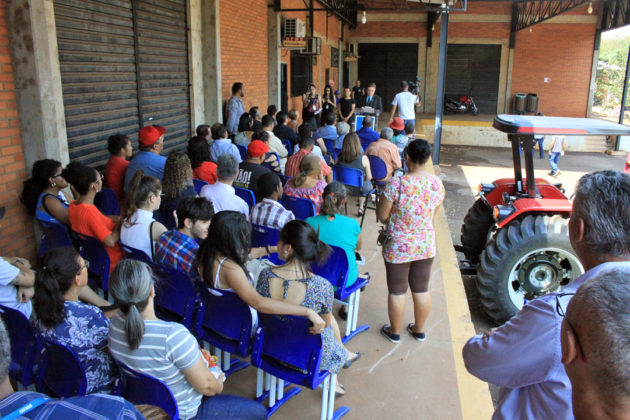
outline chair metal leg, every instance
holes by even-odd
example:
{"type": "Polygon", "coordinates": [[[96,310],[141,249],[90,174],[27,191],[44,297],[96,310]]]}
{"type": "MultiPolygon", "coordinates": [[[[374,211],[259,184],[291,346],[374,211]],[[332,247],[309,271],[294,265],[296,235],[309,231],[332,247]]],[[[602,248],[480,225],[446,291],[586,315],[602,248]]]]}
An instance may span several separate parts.
{"type": "Polygon", "coordinates": [[[326,419],[331,420],[333,416],[334,410],[335,395],[337,379],[337,374],[330,374],[330,384],[328,400],[328,406],[326,410],[326,419]]]}
{"type": "Polygon", "coordinates": [[[370,199],[369,195],[367,195],[364,200],[363,213],[361,218],[360,227],[362,228],[366,212],[367,212],[367,205],[370,199]]]}
{"type": "Polygon", "coordinates": [[[257,371],[256,393],[256,399],[262,397],[263,393],[263,384],[265,372],[262,369],[258,368],[257,371]]]}
{"type": "Polygon", "coordinates": [[[269,391],[270,390],[271,376],[269,373],[265,373],[265,391],[269,391]]]}
{"type": "Polygon", "coordinates": [[[269,405],[270,407],[275,405],[276,403],[276,392],[277,390],[276,385],[277,379],[275,376],[269,375],[271,376],[270,380],[269,401],[269,405]]]}
{"type": "Polygon", "coordinates": [[[358,334],[369,329],[369,325],[362,325],[357,327],[358,314],[359,308],[360,293],[360,289],[355,292],[349,297],[349,305],[347,322],[346,327],[346,333],[344,337],[342,337],[342,343],[345,344],[358,334]]]}
{"type": "Polygon", "coordinates": [[[355,299],[354,297],[353,308],[352,329],[353,332],[356,329],[357,325],[358,313],[359,309],[360,293],[361,293],[360,289],[354,293],[355,299]]]}
{"type": "Polygon", "coordinates": [[[229,352],[225,352],[224,350],[223,369],[224,371],[228,371],[230,368],[231,363],[230,362],[230,356],[231,356],[229,352]]]}
{"type": "Polygon", "coordinates": [[[283,379],[279,379],[278,377],[278,381],[277,390],[278,400],[282,400],[284,397],[284,391],[285,383],[283,379]]]}
{"type": "Polygon", "coordinates": [[[320,413],[320,420],[327,420],[328,399],[329,395],[330,383],[330,376],[331,375],[327,376],[323,383],[322,396],[322,403],[320,413]]]}

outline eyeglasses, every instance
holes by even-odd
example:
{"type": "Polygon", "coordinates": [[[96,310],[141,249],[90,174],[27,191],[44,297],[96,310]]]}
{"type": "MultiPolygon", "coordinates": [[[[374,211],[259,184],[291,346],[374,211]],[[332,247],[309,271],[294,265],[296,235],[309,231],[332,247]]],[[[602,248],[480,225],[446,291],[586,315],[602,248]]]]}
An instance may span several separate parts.
{"type": "Polygon", "coordinates": [[[85,269],[89,270],[90,264],[91,263],[87,260],[84,260],[84,264],[79,268],[78,273],[79,274],[85,269]]]}
{"type": "Polygon", "coordinates": [[[575,294],[574,292],[572,293],[561,293],[556,295],[556,310],[559,316],[560,316],[566,319],[566,310],[571,299],[575,294]]]}

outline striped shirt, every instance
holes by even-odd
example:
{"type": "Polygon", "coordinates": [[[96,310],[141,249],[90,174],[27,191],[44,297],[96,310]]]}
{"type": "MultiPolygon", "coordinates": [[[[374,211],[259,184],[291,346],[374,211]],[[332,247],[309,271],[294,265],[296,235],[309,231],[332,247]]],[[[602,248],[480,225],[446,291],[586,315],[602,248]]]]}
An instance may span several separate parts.
{"type": "Polygon", "coordinates": [[[189,384],[182,371],[191,367],[199,360],[201,354],[196,340],[184,326],[177,323],[158,320],[145,320],[145,331],[138,349],[130,350],[126,338],[124,314],[119,313],[111,319],[109,338],[109,348],[113,357],[133,369],[162,380],[168,385],[177,402],[181,419],[188,419],[195,416],[203,396],[189,384]]]}
{"type": "Polygon", "coordinates": [[[250,220],[252,224],[254,224],[271,228],[281,230],[286,223],[295,219],[294,214],[290,211],[285,209],[279,202],[266,198],[264,200],[258,203],[252,208],[250,220]]]}

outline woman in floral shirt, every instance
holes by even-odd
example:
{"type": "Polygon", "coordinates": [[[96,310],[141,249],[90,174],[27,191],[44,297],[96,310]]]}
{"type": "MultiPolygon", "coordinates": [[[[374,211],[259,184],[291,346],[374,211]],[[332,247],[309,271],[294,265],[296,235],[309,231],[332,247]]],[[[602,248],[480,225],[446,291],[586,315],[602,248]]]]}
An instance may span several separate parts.
{"type": "Polygon", "coordinates": [[[87,393],[110,391],[113,380],[113,366],[106,349],[109,329],[109,320],[99,308],[79,301],[79,294],[88,282],[88,263],[71,248],[57,248],[51,250],[44,255],[41,268],[37,273],[35,281],[34,310],[36,317],[34,327],[47,339],[67,346],[75,352],[86,375],[87,381],[87,393]]]}
{"type": "Polygon", "coordinates": [[[389,296],[388,301],[390,323],[383,326],[380,332],[393,343],[399,343],[407,289],[411,288],[414,305],[415,322],[408,324],[407,330],[417,341],[424,341],[425,337],[423,329],[431,307],[431,299],[429,291],[429,283],[433,259],[436,253],[435,233],[433,226],[433,216],[444,199],[445,191],[440,178],[425,171],[425,164],[431,154],[431,148],[426,140],[420,139],[410,142],[405,154],[409,172],[406,176],[391,178],[378,203],[377,214],[380,221],[387,224],[387,230],[392,239],[383,246],[383,256],[385,263],[389,296]]]}

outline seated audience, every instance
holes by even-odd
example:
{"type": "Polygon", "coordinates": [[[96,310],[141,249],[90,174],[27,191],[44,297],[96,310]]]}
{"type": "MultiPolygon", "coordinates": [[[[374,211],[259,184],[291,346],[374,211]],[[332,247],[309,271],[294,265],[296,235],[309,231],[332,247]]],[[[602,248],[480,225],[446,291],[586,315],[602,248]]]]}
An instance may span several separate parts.
{"type": "Polygon", "coordinates": [[[124,191],[127,191],[128,185],[135,172],[139,169],[143,169],[146,175],[154,176],[162,181],[166,161],[166,157],[160,156],[163,149],[163,141],[166,128],[159,126],[150,125],[143,128],[139,131],[138,142],[139,140],[139,151],[137,155],[132,158],[125,172],[124,191]]]}
{"type": "Polygon", "coordinates": [[[102,177],[95,169],[77,162],[71,162],[62,172],[63,176],[70,184],[76,199],[69,205],[68,213],[71,229],[77,233],[95,238],[102,242],[110,259],[110,273],[122,257],[122,253],[118,243],[120,236],[117,222],[118,216],[108,217],[102,214],[94,204],[94,198],[102,187],[102,177]]]}
{"type": "Polygon", "coordinates": [[[297,133],[298,131],[298,127],[299,111],[295,109],[291,109],[288,114],[289,120],[286,125],[297,133]]]}
{"type": "Polygon", "coordinates": [[[208,200],[202,197],[184,197],[177,206],[177,228],[163,233],[156,244],[155,259],[157,263],[185,272],[192,276],[198,277],[194,260],[199,247],[198,240],[206,239],[211,219],[214,214],[213,206],[208,200]]]}
{"type": "Polygon", "coordinates": [[[62,191],[69,185],[62,175],[62,164],[56,160],[44,159],[35,162],[33,166],[32,177],[24,182],[23,187],[23,191],[20,197],[21,201],[26,207],[28,214],[34,215],[37,220],[50,223],[60,223],[64,225],[69,225],[68,210],[69,202],[62,191]]]}
{"type": "Polygon", "coordinates": [[[239,171],[238,162],[232,155],[227,154],[219,156],[217,170],[218,180],[214,184],[204,186],[199,194],[212,203],[215,213],[225,210],[234,210],[242,213],[247,217],[249,214],[249,208],[246,202],[235,194],[235,191],[232,185],[239,171]]]}
{"type": "Polygon", "coordinates": [[[306,219],[306,223],[312,226],[318,234],[320,240],[329,245],[337,246],[341,248],[345,251],[348,261],[348,270],[347,285],[350,286],[356,282],[358,275],[358,270],[355,252],[361,249],[361,230],[358,221],[342,214],[343,207],[346,203],[347,195],[345,185],[338,181],[334,181],[328,184],[324,190],[323,197],[323,203],[319,215],[306,219]]]}
{"type": "Polygon", "coordinates": [[[180,200],[184,197],[193,196],[197,195],[192,179],[193,174],[192,169],[191,162],[186,153],[182,152],[172,152],[167,159],[164,172],[165,176],[162,185],[162,193],[163,197],[160,208],[160,214],[165,221],[177,206],[180,200]]]}
{"type": "MultiPolygon", "coordinates": [[[[263,161],[262,165],[269,169],[278,174],[282,174],[282,168],[280,164],[280,158],[276,154],[267,152],[263,161]]],[[[265,131],[260,131],[252,134],[252,141],[259,140],[261,141],[269,147],[269,143],[270,135],[265,131]]]]}
{"type": "Polygon", "coordinates": [[[177,402],[180,418],[185,419],[222,419],[231,417],[234,412],[238,412],[242,418],[259,419],[267,419],[266,409],[258,402],[240,397],[220,395],[223,389],[224,373],[217,377],[207,367],[195,337],[181,324],[159,320],[155,315],[154,306],[155,291],[151,271],[146,264],[136,260],[123,260],[118,265],[110,278],[110,291],[121,310],[112,318],[109,336],[109,348],[113,357],[131,368],[164,381],[170,389],[177,402]]]}
{"type": "Polygon", "coordinates": [[[386,127],[381,130],[381,138],[369,145],[365,152],[368,156],[372,155],[381,158],[385,163],[387,170],[387,177],[380,179],[377,181],[387,181],[392,177],[393,171],[401,168],[402,166],[401,158],[397,146],[390,142],[393,136],[392,128],[386,127]]]}
{"type": "MultiPolygon", "coordinates": [[[[334,297],[334,290],[332,284],[327,280],[310,272],[311,264],[324,261],[331,249],[320,241],[315,230],[303,221],[295,220],[286,224],[280,234],[277,248],[280,256],[286,263],[280,266],[264,269],[260,274],[256,289],[261,295],[278,301],[306,307],[318,313],[324,320],[326,327],[322,333],[323,352],[319,371],[327,371],[331,373],[338,373],[342,367],[348,367],[361,357],[360,353],[351,353],[343,345],[340,338],[338,327],[332,316],[332,309],[334,297]]],[[[344,387],[337,381],[336,393],[344,395],[344,387]]]]}
{"type": "Polygon", "coordinates": [[[561,329],[562,363],[572,386],[572,410],[575,420],[606,419],[623,419],[628,417],[628,408],[630,404],[630,390],[628,386],[630,382],[630,342],[626,334],[630,329],[630,267],[615,269],[606,269],[578,289],[576,294],[569,301],[561,296],[557,302],[557,310],[564,318],[561,329]]]}
{"type": "Polygon", "coordinates": [[[285,176],[295,177],[299,172],[300,165],[304,157],[311,154],[319,157],[321,161],[322,173],[328,182],[332,181],[332,170],[326,163],[322,157],[315,153],[315,147],[313,137],[301,137],[300,142],[300,146],[297,152],[292,155],[287,161],[285,172],[285,176]]]}
{"type": "Polygon", "coordinates": [[[336,129],[338,136],[334,142],[334,149],[338,150],[342,148],[343,140],[348,133],[350,132],[351,128],[350,124],[347,124],[349,123],[343,121],[339,121],[336,125],[336,129]]]}
{"type": "Polygon", "coordinates": [[[138,170],[132,178],[123,211],[123,216],[121,225],[120,242],[124,245],[143,251],[151,261],[154,261],[155,243],[166,230],[162,223],[155,221],[154,216],[154,212],[160,208],[161,198],[161,183],[157,178],[149,176],[145,176],[142,170],[138,170]]]}
{"type": "Polygon", "coordinates": [[[237,147],[234,145],[228,137],[228,133],[227,128],[223,125],[219,123],[213,125],[211,130],[213,139],[214,141],[210,147],[211,157],[214,162],[218,162],[219,155],[230,154],[236,158],[237,162],[241,163],[241,157],[237,147]]]}
{"type": "Polygon", "coordinates": [[[196,136],[201,138],[203,139],[209,144],[212,142],[210,130],[210,126],[207,124],[201,124],[203,125],[199,125],[196,129],[196,136]]]}
{"type": "Polygon", "coordinates": [[[293,178],[287,181],[284,188],[284,194],[296,197],[309,199],[314,203],[316,212],[319,213],[323,200],[322,196],[326,183],[323,179],[322,170],[322,163],[320,159],[313,154],[308,154],[302,160],[300,164],[300,172],[293,178]]]}
{"type": "Polygon", "coordinates": [[[250,249],[251,226],[243,215],[237,212],[229,211],[224,211],[216,214],[213,218],[207,238],[202,242],[197,257],[201,277],[206,286],[216,289],[234,292],[248,305],[255,311],[251,314],[255,316],[257,311],[268,314],[292,315],[306,317],[312,322],[311,333],[320,334],[324,331],[324,320],[312,309],[271,299],[260,295],[255,288],[256,279],[252,279],[245,267],[248,258],[257,258],[275,251],[275,247],[267,247],[250,249]],[[272,248],[268,252],[266,248],[272,248]]]}
{"type": "Polygon", "coordinates": [[[249,113],[243,113],[239,120],[238,127],[238,131],[234,137],[233,143],[237,145],[247,146],[251,140],[251,136],[253,133],[253,120],[249,113]]]}
{"type": "Polygon", "coordinates": [[[380,137],[379,133],[373,129],[374,119],[370,116],[366,116],[363,121],[362,128],[356,132],[361,140],[364,144],[368,144],[375,141],[379,139],[380,137]]]}
{"type": "Polygon", "coordinates": [[[264,115],[262,119],[262,125],[263,131],[266,131],[269,136],[269,140],[268,143],[270,151],[277,154],[279,156],[281,169],[284,170],[284,169],[288,155],[288,151],[284,146],[279,138],[277,138],[273,132],[273,118],[268,115],[264,115]]]}
{"type": "MultiPolygon", "coordinates": [[[[354,187],[349,191],[354,195],[361,195],[367,193],[372,190],[372,185],[371,181],[372,177],[368,156],[362,155],[360,141],[358,135],[355,133],[350,133],[345,136],[342,147],[337,159],[337,165],[340,166],[353,168],[361,170],[363,173],[363,187],[362,191],[355,191],[354,187]]],[[[367,197],[361,197],[359,203],[358,211],[360,217],[362,214],[364,201],[367,197]]]]}
{"type": "Polygon", "coordinates": [[[133,155],[133,148],[130,140],[128,136],[123,134],[116,134],[108,137],[108,150],[111,156],[106,165],[104,176],[105,185],[109,188],[113,190],[120,202],[124,201],[124,189],[123,191],[126,169],[129,164],[129,160],[133,155]]]}
{"type": "Polygon", "coordinates": [[[131,403],[127,402],[121,397],[102,394],[95,394],[78,397],[72,397],[61,399],[53,399],[43,394],[30,391],[22,391],[14,392],[9,377],[9,367],[11,363],[11,357],[10,338],[6,326],[0,318],[0,418],[9,419],[13,418],[38,420],[49,419],[103,419],[140,420],[144,418],[131,403]],[[25,406],[31,409],[25,410],[25,406]],[[42,401],[41,405],[36,402],[42,401]]]}
{"type": "Polygon", "coordinates": [[[267,115],[272,117],[274,120],[274,127],[275,127],[277,123],[276,120],[276,116],[278,111],[277,106],[272,104],[273,105],[269,105],[267,109],[267,115]]]}
{"type": "Polygon", "coordinates": [[[406,122],[404,128],[404,132],[407,137],[409,143],[410,142],[416,139],[415,134],[415,128],[414,123],[410,122],[406,122]]]}
{"type": "Polygon", "coordinates": [[[262,175],[259,179],[259,192],[263,200],[259,202],[251,209],[250,223],[279,230],[288,222],[295,219],[294,214],[290,211],[285,209],[279,201],[283,194],[283,187],[280,179],[275,173],[268,173],[262,175]]]}
{"type": "Polygon", "coordinates": [[[262,116],[258,106],[255,106],[250,108],[249,113],[252,120],[252,129],[254,132],[263,131],[263,127],[261,122],[262,118],[262,116]]]}
{"type": "Polygon", "coordinates": [[[0,304],[19,311],[29,318],[32,312],[32,306],[31,299],[34,293],[35,274],[28,260],[16,257],[0,257],[0,304]]]}
{"type": "Polygon", "coordinates": [[[288,140],[291,144],[292,148],[296,143],[297,145],[298,137],[297,132],[291,128],[286,124],[287,120],[287,112],[281,111],[276,114],[277,125],[274,127],[273,132],[280,140],[284,141],[288,140]]]}
{"type": "Polygon", "coordinates": [[[268,145],[259,140],[254,140],[248,145],[247,159],[239,165],[239,172],[233,183],[234,186],[248,189],[254,192],[257,202],[262,199],[259,192],[259,178],[264,174],[271,172],[271,170],[262,165],[263,162],[269,149],[268,145]]]}
{"type": "Polygon", "coordinates": [[[33,324],[36,329],[43,337],[67,346],[76,354],[87,379],[87,393],[110,391],[114,380],[114,367],[107,351],[107,338],[109,330],[109,319],[98,307],[79,301],[81,291],[88,283],[88,263],[73,248],[56,248],[49,251],[44,255],[41,268],[37,273],[35,281],[35,294],[33,298],[33,307],[36,318],[33,324]]]}
{"type": "Polygon", "coordinates": [[[193,171],[193,177],[196,179],[202,180],[210,184],[215,183],[217,178],[216,171],[216,164],[212,162],[208,144],[206,140],[198,136],[190,139],[188,143],[187,154],[190,160],[193,171]]]}
{"type": "Polygon", "coordinates": [[[294,153],[297,153],[299,150],[299,139],[306,137],[313,137],[315,145],[314,146],[313,152],[323,160],[324,158],[324,154],[327,154],[329,152],[327,148],[323,139],[318,135],[316,130],[312,130],[312,127],[308,124],[302,124],[298,130],[298,134],[299,138],[298,140],[298,144],[294,146],[294,153]]]}
{"type": "Polygon", "coordinates": [[[339,135],[337,129],[335,125],[337,121],[337,115],[333,112],[329,112],[324,115],[324,125],[319,128],[316,132],[315,137],[327,139],[332,140],[336,140],[339,135]]]}
{"type": "Polygon", "coordinates": [[[395,117],[393,121],[387,125],[393,130],[393,136],[391,141],[397,148],[402,161],[404,157],[404,151],[408,144],[408,139],[405,133],[405,124],[403,119],[399,117],[395,117]]]}

